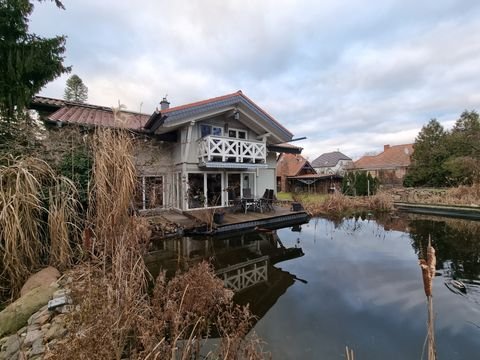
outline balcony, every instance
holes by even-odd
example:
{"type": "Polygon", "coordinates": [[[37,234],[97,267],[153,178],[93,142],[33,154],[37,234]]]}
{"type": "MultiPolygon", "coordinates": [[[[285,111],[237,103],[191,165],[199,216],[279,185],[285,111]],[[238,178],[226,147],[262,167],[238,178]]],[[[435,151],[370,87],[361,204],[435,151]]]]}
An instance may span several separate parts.
{"type": "Polygon", "coordinates": [[[259,141],[251,141],[239,139],[209,135],[203,138],[198,141],[198,151],[199,165],[211,168],[262,168],[267,167],[266,160],[266,143],[259,141]]]}

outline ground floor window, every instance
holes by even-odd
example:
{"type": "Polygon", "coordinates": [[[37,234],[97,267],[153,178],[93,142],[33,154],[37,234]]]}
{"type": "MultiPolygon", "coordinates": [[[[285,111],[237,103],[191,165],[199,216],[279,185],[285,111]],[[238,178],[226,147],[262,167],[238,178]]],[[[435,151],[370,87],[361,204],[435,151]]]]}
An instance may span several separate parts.
{"type": "Polygon", "coordinates": [[[249,173],[243,172],[239,173],[229,172],[210,172],[206,173],[188,173],[187,180],[187,193],[188,209],[193,209],[207,207],[225,206],[229,200],[240,197],[247,196],[251,196],[255,194],[255,173],[249,173]]]}
{"type": "Polygon", "coordinates": [[[164,205],[164,176],[143,176],[138,179],[138,184],[135,199],[135,204],[138,209],[142,209],[144,210],[149,209],[162,208],[164,205]]]}

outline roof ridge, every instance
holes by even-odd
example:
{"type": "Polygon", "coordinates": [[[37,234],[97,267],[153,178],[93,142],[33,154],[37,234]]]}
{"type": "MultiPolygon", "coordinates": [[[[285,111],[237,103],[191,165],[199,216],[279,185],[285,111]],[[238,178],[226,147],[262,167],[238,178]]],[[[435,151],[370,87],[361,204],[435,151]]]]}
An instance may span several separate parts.
{"type": "MultiPolygon", "coordinates": [[[[67,100],[49,97],[36,95],[32,99],[35,100],[35,98],[42,99],[46,99],[63,102],[64,106],[75,106],[91,108],[99,109],[109,111],[113,111],[113,107],[105,106],[101,105],[97,105],[89,103],[85,103],[67,100]]],[[[121,112],[125,112],[138,115],[150,116],[150,114],[138,112],[130,110],[120,109],[121,112]]]]}
{"type": "Polygon", "coordinates": [[[235,96],[241,95],[243,94],[240,89],[236,92],[224,95],[214,97],[189,103],[184,104],[169,108],[164,110],[160,110],[160,113],[165,114],[175,111],[186,109],[197,106],[210,103],[211,102],[222,100],[235,96]]]}

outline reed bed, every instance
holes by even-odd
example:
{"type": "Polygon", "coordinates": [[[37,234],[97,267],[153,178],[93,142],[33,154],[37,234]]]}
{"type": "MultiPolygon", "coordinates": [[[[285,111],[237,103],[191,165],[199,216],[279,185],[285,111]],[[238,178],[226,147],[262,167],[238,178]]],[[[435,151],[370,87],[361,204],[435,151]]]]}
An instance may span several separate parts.
{"type": "Polygon", "coordinates": [[[387,212],[393,210],[393,201],[390,195],[380,192],[375,195],[367,197],[350,197],[337,192],[336,193],[321,197],[315,196],[296,196],[294,200],[301,202],[306,211],[313,216],[319,215],[336,216],[345,216],[367,211],[378,212],[387,212]]]}
{"type": "Polygon", "coordinates": [[[432,204],[457,205],[471,206],[472,205],[476,206],[480,205],[480,183],[476,183],[470,186],[464,185],[452,188],[431,189],[425,188],[405,189],[400,191],[400,197],[409,202],[432,204]]]}
{"type": "Polygon", "coordinates": [[[68,179],[56,175],[49,165],[40,159],[32,158],[18,158],[10,160],[8,165],[0,167],[0,250],[3,255],[0,259],[0,285],[4,290],[1,297],[15,296],[30,274],[48,263],[53,264],[63,269],[72,264],[74,252],[72,245],[78,235],[78,205],[76,189],[68,179]]]}

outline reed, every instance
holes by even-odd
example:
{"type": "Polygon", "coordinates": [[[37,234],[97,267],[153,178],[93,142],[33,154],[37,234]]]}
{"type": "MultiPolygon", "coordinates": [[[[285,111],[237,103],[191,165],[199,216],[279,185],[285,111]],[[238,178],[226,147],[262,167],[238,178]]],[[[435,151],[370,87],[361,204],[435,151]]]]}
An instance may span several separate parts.
{"type": "Polygon", "coordinates": [[[88,221],[95,235],[91,250],[108,255],[113,254],[115,243],[115,238],[122,235],[122,230],[124,230],[133,209],[133,199],[137,183],[137,176],[133,158],[133,141],[132,136],[128,131],[121,129],[102,129],[96,129],[92,142],[94,157],[94,162],[92,172],[92,188],[89,199],[88,221]]]}
{"type": "Polygon", "coordinates": [[[433,280],[435,276],[436,266],[436,262],[435,249],[431,245],[431,240],[429,236],[429,241],[427,247],[426,259],[420,259],[419,262],[421,269],[425,294],[427,298],[427,311],[428,315],[427,324],[427,335],[426,339],[427,351],[427,360],[436,360],[436,350],[435,339],[434,324],[433,301],[433,280]]]}
{"type": "Polygon", "coordinates": [[[362,196],[353,197],[344,195],[338,192],[337,193],[322,196],[309,194],[301,195],[295,195],[295,201],[301,202],[306,211],[311,215],[345,216],[364,211],[385,212],[391,211],[393,208],[393,200],[391,196],[384,192],[379,192],[374,195],[366,197],[362,196]]]}
{"type": "Polygon", "coordinates": [[[49,263],[61,271],[65,270],[72,266],[75,258],[75,251],[74,247],[78,246],[80,238],[80,229],[79,225],[81,221],[78,212],[80,207],[77,189],[73,182],[65,177],[58,177],[49,192],[48,230],[50,239],[48,249],[49,259],[49,263]]]}
{"type": "Polygon", "coordinates": [[[72,262],[73,253],[70,241],[77,239],[78,227],[76,192],[75,187],[66,178],[58,177],[47,163],[39,159],[33,158],[18,158],[9,160],[9,164],[0,168],[0,249],[3,255],[0,259],[0,283],[3,288],[8,290],[3,292],[4,296],[14,296],[19,290],[28,276],[42,266],[50,262],[64,268],[72,262]]]}

